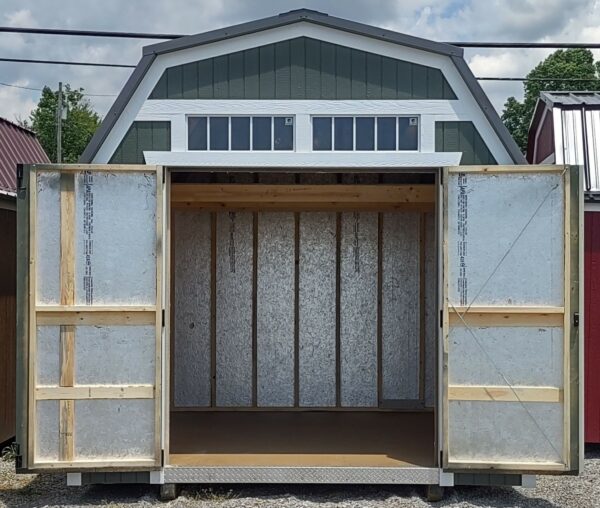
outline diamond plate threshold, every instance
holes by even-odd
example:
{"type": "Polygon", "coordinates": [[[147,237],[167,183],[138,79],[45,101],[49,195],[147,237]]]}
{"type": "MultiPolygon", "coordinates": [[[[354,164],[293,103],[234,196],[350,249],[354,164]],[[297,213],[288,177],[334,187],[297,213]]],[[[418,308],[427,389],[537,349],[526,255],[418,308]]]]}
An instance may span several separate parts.
{"type": "Polygon", "coordinates": [[[423,467],[171,467],[167,466],[164,470],[164,483],[295,483],[350,484],[439,484],[439,469],[423,467]]]}

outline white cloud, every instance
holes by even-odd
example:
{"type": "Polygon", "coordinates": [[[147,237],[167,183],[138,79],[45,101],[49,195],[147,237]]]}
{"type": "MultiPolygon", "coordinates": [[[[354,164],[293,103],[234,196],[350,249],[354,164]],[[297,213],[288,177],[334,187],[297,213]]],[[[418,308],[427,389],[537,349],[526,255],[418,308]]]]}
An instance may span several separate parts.
{"type": "Polygon", "coordinates": [[[26,81],[22,80],[14,84],[15,87],[0,87],[0,104],[2,104],[3,116],[13,121],[21,119],[25,119],[29,111],[34,108],[36,103],[32,97],[24,94],[22,89],[16,88],[18,86],[27,86],[30,84],[26,81]]]}
{"type": "MultiPolygon", "coordinates": [[[[304,7],[315,9],[329,14],[437,40],[599,41],[600,37],[600,9],[596,0],[268,0],[253,2],[246,0],[154,0],[149,2],[114,0],[63,0],[56,2],[41,0],[2,0],[0,7],[0,23],[7,25],[147,32],[196,33],[304,7]]],[[[124,63],[136,63],[141,55],[141,47],[157,41],[145,40],[41,36],[30,35],[0,34],[0,56],[13,57],[124,63]]],[[[118,93],[131,71],[127,69],[0,63],[0,81],[15,84],[27,82],[30,86],[40,88],[47,84],[55,88],[59,80],[75,87],[84,87],[88,93],[99,94],[118,93]]],[[[550,51],[484,50],[466,50],[465,54],[476,75],[523,76],[550,51]]],[[[0,85],[0,115],[13,119],[15,115],[26,117],[39,96],[39,92],[14,89],[8,91],[0,85]]],[[[483,86],[499,111],[509,95],[521,96],[521,83],[483,82],[483,86]]],[[[89,97],[93,105],[104,116],[114,99],[109,97],[89,97]]]]}

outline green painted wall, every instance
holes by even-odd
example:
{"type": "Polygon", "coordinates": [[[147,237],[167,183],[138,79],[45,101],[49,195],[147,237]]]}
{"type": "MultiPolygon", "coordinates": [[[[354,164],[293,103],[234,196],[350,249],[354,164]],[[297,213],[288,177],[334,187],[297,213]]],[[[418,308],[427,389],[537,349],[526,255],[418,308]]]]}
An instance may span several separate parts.
{"type": "Polygon", "coordinates": [[[174,67],[166,69],[151,94],[149,99],[388,99],[456,99],[454,92],[439,69],[390,58],[304,37],[294,39],[174,67]]]}
{"type": "Polygon", "coordinates": [[[120,164],[144,164],[143,151],[171,151],[171,126],[169,121],[135,121],[130,128],[117,148],[110,160],[109,163],[120,164]]]}
{"type": "Polygon", "coordinates": [[[463,152],[460,165],[498,164],[479,133],[471,121],[448,121],[446,122],[435,122],[435,146],[436,152],[463,152]]]}

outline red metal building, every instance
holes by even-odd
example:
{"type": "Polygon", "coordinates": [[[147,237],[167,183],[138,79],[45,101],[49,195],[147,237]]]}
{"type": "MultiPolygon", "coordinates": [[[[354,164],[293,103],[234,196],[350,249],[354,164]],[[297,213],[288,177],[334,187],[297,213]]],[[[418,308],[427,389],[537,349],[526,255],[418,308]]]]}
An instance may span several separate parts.
{"type": "Polygon", "coordinates": [[[15,383],[16,285],[16,217],[17,163],[42,163],[50,161],[34,134],[34,133],[0,117],[0,444],[13,437],[15,432],[15,383]]]}
{"type": "Polygon", "coordinates": [[[542,92],[536,106],[528,136],[527,158],[530,163],[541,163],[574,164],[583,166],[584,170],[585,209],[584,226],[584,305],[585,369],[585,441],[589,443],[600,443],[600,93],[592,92],[542,92]]]}

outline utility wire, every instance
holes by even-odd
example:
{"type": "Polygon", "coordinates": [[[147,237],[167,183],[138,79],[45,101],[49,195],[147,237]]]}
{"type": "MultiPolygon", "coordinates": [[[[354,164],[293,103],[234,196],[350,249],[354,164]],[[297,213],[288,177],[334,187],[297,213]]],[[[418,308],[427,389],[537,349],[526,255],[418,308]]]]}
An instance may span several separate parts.
{"type": "MultiPolygon", "coordinates": [[[[43,91],[43,89],[39,88],[30,87],[0,82],[0,86],[3,86],[15,88],[28,90],[35,91],[43,91]]],[[[90,97],[114,97],[118,95],[116,94],[100,94],[82,93],[82,95],[90,97]]],[[[65,94],[68,92],[64,92],[65,94]]]]}
{"type": "MultiPolygon", "coordinates": [[[[142,39],[160,39],[164,40],[184,37],[189,34],[156,33],[113,31],[89,30],[55,29],[18,27],[5,27],[0,27],[0,33],[17,33],[47,35],[78,36],[119,38],[142,39]]],[[[572,48],[583,48],[600,49],[600,43],[545,42],[532,43],[530,42],[497,42],[475,41],[456,41],[444,43],[464,48],[515,49],[549,49],[572,48]]]]}
{"type": "Polygon", "coordinates": [[[20,33],[31,34],[52,35],[75,36],[103,37],[116,38],[156,39],[174,39],[183,37],[185,34],[169,34],[149,33],[129,32],[107,31],[85,30],[57,29],[35,28],[7,27],[0,27],[0,33],[20,33]]]}
{"type": "Polygon", "coordinates": [[[0,62],[28,63],[45,64],[64,65],[83,66],[106,67],[129,68],[135,68],[135,65],[92,62],[63,61],[55,60],[22,59],[16,58],[0,58],[0,62]]]}

